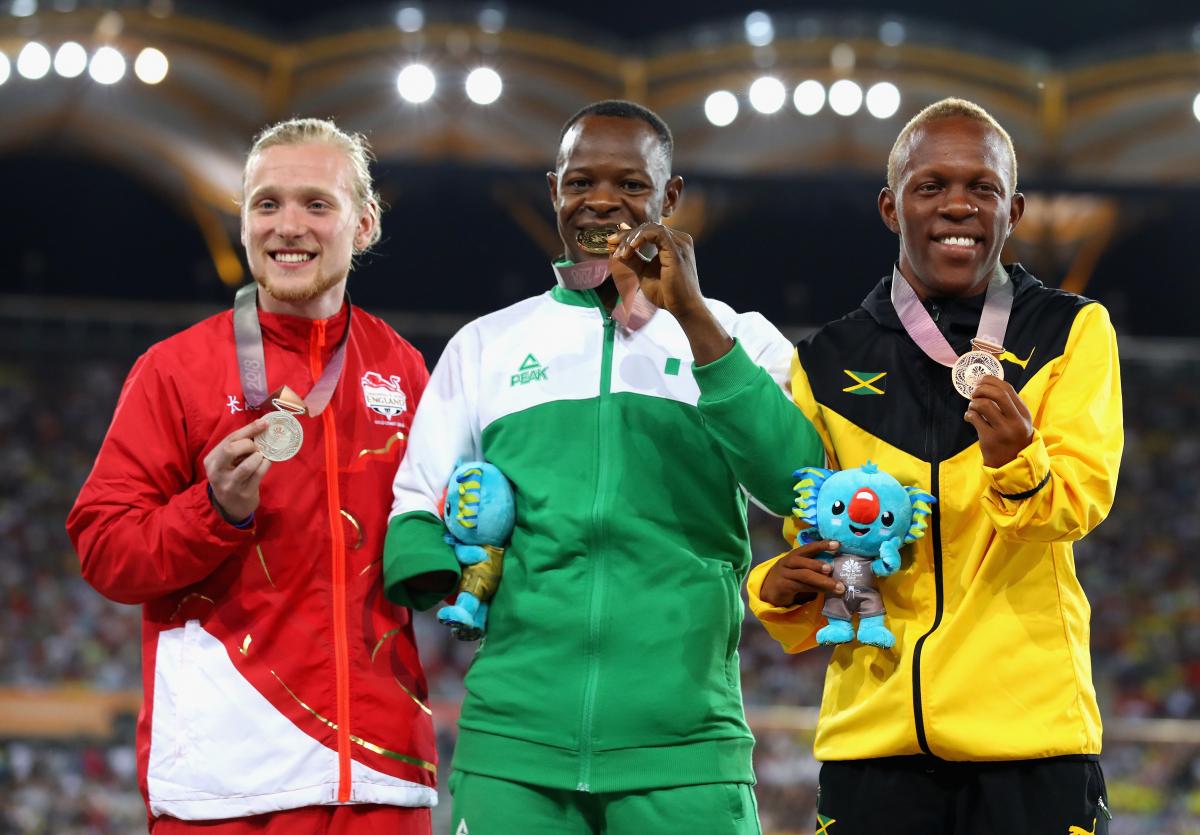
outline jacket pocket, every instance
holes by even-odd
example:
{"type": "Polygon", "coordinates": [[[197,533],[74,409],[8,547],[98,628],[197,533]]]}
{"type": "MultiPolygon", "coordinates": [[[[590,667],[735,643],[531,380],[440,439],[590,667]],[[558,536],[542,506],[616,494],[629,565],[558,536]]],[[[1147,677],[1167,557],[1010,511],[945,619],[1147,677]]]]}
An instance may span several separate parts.
{"type": "Polygon", "coordinates": [[[726,601],[725,614],[725,624],[727,632],[725,650],[725,671],[726,679],[730,687],[736,690],[740,687],[740,672],[738,668],[737,648],[740,640],[740,634],[742,609],[738,581],[731,565],[723,563],[721,567],[721,578],[726,601]]]}
{"type": "MultiPolygon", "coordinates": [[[[184,627],[167,630],[159,634],[156,648],[149,762],[149,779],[161,778],[163,786],[187,785],[186,777],[195,747],[194,717],[199,706],[195,704],[195,687],[191,677],[195,675],[197,641],[202,630],[197,619],[186,621],[184,627]]],[[[158,794],[152,781],[151,794],[158,794]]]]}

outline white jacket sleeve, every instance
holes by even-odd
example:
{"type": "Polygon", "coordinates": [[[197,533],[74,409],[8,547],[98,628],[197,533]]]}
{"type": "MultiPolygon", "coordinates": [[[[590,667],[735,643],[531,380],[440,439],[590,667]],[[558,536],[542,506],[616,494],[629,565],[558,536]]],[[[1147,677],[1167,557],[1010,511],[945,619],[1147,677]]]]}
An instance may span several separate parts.
{"type": "Polygon", "coordinates": [[[477,405],[479,359],[481,348],[478,329],[472,324],[464,328],[450,341],[433,371],[413,421],[406,452],[398,468],[393,484],[393,504],[389,519],[415,510],[439,514],[438,505],[449,477],[459,461],[478,459],[481,455],[480,431],[477,405]]]}

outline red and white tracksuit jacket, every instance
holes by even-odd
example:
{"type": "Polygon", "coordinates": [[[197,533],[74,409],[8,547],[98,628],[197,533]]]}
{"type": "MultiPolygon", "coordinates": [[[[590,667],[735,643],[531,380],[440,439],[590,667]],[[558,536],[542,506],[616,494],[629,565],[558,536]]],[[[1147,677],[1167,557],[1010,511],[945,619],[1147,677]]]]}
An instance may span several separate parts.
{"type": "MultiPolygon", "coordinates": [[[[302,416],[303,446],[293,459],[273,464],[265,476],[252,527],[242,531],[222,519],[210,504],[203,458],[221,439],[265,412],[246,409],[238,374],[231,311],[216,315],[150,348],[136,363],[123,388],[108,435],[66,523],[87,581],[115,601],[143,604],[143,705],[138,725],[139,776],[150,813],[190,820],[231,818],[322,804],[355,803],[430,806],[435,804],[435,734],[408,610],[391,604],[382,593],[380,559],[391,501],[391,484],[428,373],[420,353],[380,320],[355,308],[342,376],[328,407],[318,417],[302,416]]],[[[324,321],[260,312],[269,391],[285,385],[305,394],[332,355],[348,318],[345,304],[338,315],[324,321]]]]}

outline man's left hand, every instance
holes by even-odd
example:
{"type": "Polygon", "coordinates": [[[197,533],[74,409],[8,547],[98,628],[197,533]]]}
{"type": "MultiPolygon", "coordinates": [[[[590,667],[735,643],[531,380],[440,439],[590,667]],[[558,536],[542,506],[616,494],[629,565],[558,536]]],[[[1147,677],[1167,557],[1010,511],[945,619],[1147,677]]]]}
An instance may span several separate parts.
{"type": "Polygon", "coordinates": [[[1033,439],[1033,430],[1031,414],[1011,384],[989,374],[981,379],[974,391],[964,418],[977,431],[984,464],[989,467],[997,468],[1012,461],[1033,439]]]}

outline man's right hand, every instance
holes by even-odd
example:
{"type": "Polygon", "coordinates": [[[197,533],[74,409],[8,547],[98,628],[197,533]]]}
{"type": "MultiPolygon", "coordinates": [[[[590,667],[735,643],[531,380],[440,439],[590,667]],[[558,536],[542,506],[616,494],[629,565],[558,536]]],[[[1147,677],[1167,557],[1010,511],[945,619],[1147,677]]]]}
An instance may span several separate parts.
{"type": "Polygon", "coordinates": [[[622,275],[633,277],[649,302],[668,311],[676,318],[689,341],[696,365],[706,365],[724,356],[733,346],[733,340],[707,306],[699,287],[693,240],[687,233],[656,223],[644,223],[631,231],[623,231],[609,237],[610,245],[615,247],[610,262],[615,283],[622,289],[622,275]],[[647,262],[637,251],[648,243],[657,247],[657,254],[647,262]]]}
{"type": "Polygon", "coordinates": [[[218,508],[229,521],[236,522],[246,519],[257,509],[260,499],[260,484],[272,462],[263,456],[252,440],[268,427],[267,420],[261,418],[225,436],[206,456],[203,461],[209,485],[218,508]]]}
{"type": "Polygon", "coordinates": [[[824,552],[836,552],[840,544],[834,540],[818,540],[797,548],[780,558],[772,567],[763,581],[759,596],[762,601],[776,607],[784,608],[807,602],[819,594],[843,594],[845,589],[843,584],[831,577],[832,565],[829,561],[816,558],[824,552]]]}

